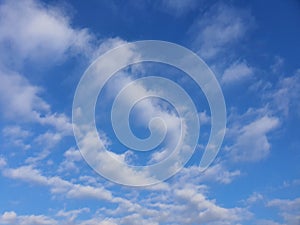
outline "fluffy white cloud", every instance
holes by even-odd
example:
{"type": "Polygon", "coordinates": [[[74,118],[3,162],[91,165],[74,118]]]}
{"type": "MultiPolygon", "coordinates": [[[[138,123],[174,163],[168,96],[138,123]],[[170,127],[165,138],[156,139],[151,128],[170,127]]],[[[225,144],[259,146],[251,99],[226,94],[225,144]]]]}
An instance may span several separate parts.
{"type": "Polygon", "coordinates": [[[2,112],[5,117],[19,122],[36,122],[42,125],[49,125],[55,128],[63,134],[70,134],[72,131],[72,126],[69,121],[68,117],[63,114],[53,113],[51,112],[50,105],[40,97],[41,92],[43,88],[30,84],[26,78],[19,74],[9,71],[4,71],[0,69],[0,77],[1,81],[0,86],[0,103],[2,112]]]}
{"type": "Polygon", "coordinates": [[[244,219],[246,220],[250,215],[246,210],[239,208],[235,208],[229,209],[218,206],[213,200],[208,200],[203,194],[199,193],[194,189],[190,188],[184,189],[175,191],[175,198],[178,198],[179,203],[184,204],[184,207],[178,207],[171,215],[181,215],[174,219],[181,224],[232,224],[240,220],[244,219]]]}
{"type": "Polygon", "coordinates": [[[25,78],[20,75],[16,73],[5,71],[0,70],[0,77],[1,81],[0,88],[0,100],[2,111],[6,117],[22,120],[24,118],[28,120],[37,120],[41,117],[39,112],[44,112],[49,110],[50,108],[49,104],[48,104],[37,95],[41,92],[41,88],[30,84],[25,78]]]}
{"type": "Polygon", "coordinates": [[[258,161],[268,156],[271,146],[267,136],[269,133],[279,126],[279,118],[275,117],[265,115],[265,116],[260,115],[255,119],[248,123],[244,125],[240,124],[236,127],[232,128],[231,132],[229,128],[229,133],[233,132],[234,145],[225,148],[229,151],[229,156],[231,160],[238,162],[245,162],[243,161],[253,162],[258,161]]]}
{"type": "MultiPolygon", "coordinates": [[[[220,172],[224,169],[217,169],[213,168],[209,174],[205,175],[203,179],[191,179],[191,177],[198,178],[199,174],[186,172],[184,176],[191,176],[188,178],[194,182],[189,182],[184,178],[171,180],[168,189],[161,189],[151,190],[151,195],[147,196],[138,196],[126,198],[113,196],[112,193],[102,187],[88,185],[76,184],[56,176],[43,176],[40,171],[30,166],[24,166],[17,168],[4,168],[3,175],[11,179],[22,180],[33,184],[49,186],[52,194],[64,194],[67,198],[84,199],[93,199],[104,200],[116,205],[116,208],[100,208],[96,214],[91,219],[85,220],[78,219],[77,216],[82,213],[91,211],[87,208],[76,210],[66,211],[61,209],[51,221],[60,221],[57,217],[65,217],[64,221],[68,221],[73,224],[126,224],[130,225],[135,224],[160,224],[164,223],[169,224],[187,224],[203,223],[211,225],[218,225],[232,224],[246,219],[251,215],[247,209],[239,208],[226,208],[218,205],[214,199],[208,199],[206,195],[207,189],[204,185],[198,185],[205,180],[215,179],[219,182],[223,183],[227,183],[230,176],[226,178],[226,171],[220,172]]],[[[124,187],[124,191],[129,193],[135,191],[124,187]]]]}
{"type": "Polygon", "coordinates": [[[24,166],[16,168],[5,168],[2,172],[3,175],[12,179],[22,180],[23,181],[37,184],[50,187],[52,193],[57,194],[63,194],[69,198],[91,198],[103,200],[112,200],[112,196],[111,192],[102,187],[96,187],[87,185],[75,184],[69,181],[64,180],[58,176],[48,177],[42,175],[40,171],[36,169],[31,166],[24,166]]]}
{"type": "Polygon", "coordinates": [[[207,198],[203,192],[203,188],[187,184],[185,185],[180,185],[172,187],[169,191],[163,192],[153,192],[152,195],[140,201],[134,200],[129,201],[124,199],[120,199],[118,207],[115,209],[108,209],[101,211],[102,216],[104,212],[107,216],[106,219],[113,221],[119,224],[172,224],[170,225],[181,224],[185,225],[192,224],[227,225],[236,223],[239,221],[246,220],[252,215],[246,209],[235,207],[237,208],[225,208],[218,205],[214,199],[211,200],[207,198]]]}
{"type": "Polygon", "coordinates": [[[253,74],[253,68],[249,67],[246,62],[235,62],[226,69],[222,77],[222,82],[226,84],[231,83],[232,83],[244,80],[252,76],[253,74]]]}
{"type": "MultiPolygon", "coordinates": [[[[7,53],[12,54],[11,60],[15,61],[27,59],[40,61],[41,59],[45,59],[53,61],[59,60],[64,57],[66,52],[84,52],[89,51],[89,44],[91,37],[88,31],[84,29],[73,29],[70,24],[68,16],[60,9],[45,5],[37,1],[31,0],[26,0],[21,2],[16,0],[10,1],[6,0],[1,3],[0,8],[1,19],[0,20],[0,49],[1,53],[7,53]]],[[[5,60],[6,54],[1,56],[1,59],[5,60]]]]}
{"type": "Polygon", "coordinates": [[[79,170],[75,163],[82,160],[83,159],[79,150],[78,149],[70,148],[64,153],[65,159],[60,165],[58,171],[61,172],[65,172],[72,171],[74,174],[74,172],[78,172],[79,170]]]}

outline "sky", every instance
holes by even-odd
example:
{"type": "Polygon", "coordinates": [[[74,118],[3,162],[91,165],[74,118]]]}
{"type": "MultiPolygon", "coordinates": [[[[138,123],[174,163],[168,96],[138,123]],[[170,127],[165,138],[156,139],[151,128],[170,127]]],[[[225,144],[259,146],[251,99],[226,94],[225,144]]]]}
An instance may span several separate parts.
{"type": "MultiPolygon", "coordinates": [[[[299,149],[300,117],[300,2],[296,0],[237,1],[201,0],[139,0],[68,1],[46,0],[0,0],[0,215],[0,224],[9,225],[170,225],[238,225],[300,225],[300,153],[299,149]],[[134,43],[144,40],[156,40],[174,43],[196,54],[211,71],[223,95],[226,108],[226,129],[221,130],[225,135],[217,156],[205,171],[201,171],[199,164],[204,154],[210,140],[214,116],[222,111],[221,105],[214,113],[207,92],[215,94],[216,88],[205,89],[180,68],[157,62],[138,62],[117,71],[106,81],[104,87],[96,93],[95,105],[90,113],[94,118],[97,135],[82,134],[76,117],[87,118],[89,111],[82,114],[76,109],[78,88],[91,65],[97,67],[95,79],[82,89],[81,101],[88,105],[91,100],[90,91],[104,79],[105,71],[99,72],[98,59],[112,49],[123,49],[116,59],[104,59],[103,69],[111,68],[120,63],[127,63],[144,57],[134,43]],[[179,90],[175,91],[167,86],[159,86],[159,80],[149,81],[153,76],[167,79],[180,86],[194,103],[195,111],[186,110],[187,100],[173,105],[162,96],[174,95],[176,101],[181,99],[179,90]],[[146,140],[156,133],[161,137],[160,142],[147,152],[131,145],[123,124],[138,138],[146,140]],[[149,177],[151,165],[158,165],[169,157],[176,148],[179,152],[172,161],[157,170],[155,176],[149,177]],[[185,140],[190,136],[198,138],[193,147],[185,140]],[[128,116],[122,110],[131,104],[128,116]],[[116,102],[122,106],[113,111],[116,102]],[[185,162],[180,157],[190,155],[185,162]],[[198,122],[201,128],[193,130],[198,122]],[[101,143],[102,148],[97,148],[96,143],[101,143]],[[118,119],[111,119],[114,112],[118,119]],[[133,168],[143,168],[139,172],[133,168]],[[98,151],[89,154],[94,148],[98,151]]],[[[184,56],[170,55],[178,60],[186,62],[184,56]]],[[[164,56],[165,52],[162,48],[154,50],[164,56]]],[[[206,78],[203,71],[197,76],[206,78]]]]}

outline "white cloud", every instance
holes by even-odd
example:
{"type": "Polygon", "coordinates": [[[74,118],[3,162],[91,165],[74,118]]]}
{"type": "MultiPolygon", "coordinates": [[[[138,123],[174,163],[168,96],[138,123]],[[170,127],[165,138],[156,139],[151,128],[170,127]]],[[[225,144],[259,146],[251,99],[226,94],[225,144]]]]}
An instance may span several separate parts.
{"type": "MultiPolygon", "coordinates": [[[[52,60],[46,62],[57,61],[64,57],[66,52],[82,52],[89,51],[89,43],[92,37],[86,29],[75,29],[71,27],[68,16],[60,9],[45,5],[34,0],[16,1],[10,1],[6,0],[1,3],[0,8],[1,19],[0,22],[0,49],[3,54],[9,52],[15,58],[9,57],[12,60],[19,60],[30,59],[39,61],[42,59],[52,60]]],[[[5,59],[6,54],[1,56],[1,59],[5,59]]]]}
{"type": "Polygon", "coordinates": [[[279,56],[275,56],[274,59],[275,57],[274,62],[275,63],[270,66],[272,67],[270,67],[273,73],[278,74],[281,70],[283,66],[285,61],[284,58],[283,58],[279,56]]]}
{"type": "Polygon", "coordinates": [[[79,161],[83,160],[82,156],[79,150],[78,149],[70,148],[64,153],[65,159],[60,165],[58,171],[61,172],[78,172],[79,170],[75,163],[79,161]]]}
{"type": "Polygon", "coordinates": [[[15,125],[13,126],[7,126],[2,129],[2,134],[7,137],[7,136],[11,137],[11,136],[15,138],[25,138],[32,135],[32,132],[31,132],[27,130],[22,129],[20,126],[15,125]]]}
{"type": "Polygon", "coordinates": [[[209,59],[214,57],[221,53],[226,49],[228,49],[235,43],[243,37],[251,25],[252,19],[248,11],[228,6],[222,3],[218,3],[205,12],[203,16],[198,19],[197,23],[192,26],[191,31],[195,36],[194,40],[194,44],[198,50],[198,54],[202,57],[209,59]]]}
{"type": "Polygon", "coordinates": [[[202,125],[209,124],[211,120],[210,116],[208,115],[206,111],[202,111],[204,112],[201,112],[198,114],[200,123],[202,125]]]}
{"type": "Polygon", "coordinates": [[[246,203],[250,205],[254,204],[255,203],[264,199],[263,195],[259,193],[255,192],[253,193],[252,194],[252,195],[247,198],[245,202],[246,203]]]}
{"type": "Polygon", "coordinates": [[[59,217],[65,217],[65,218],[67,221],[67,223],[72,223],[70,222],[74,223],[74,221],[78,216],[80,214],[86,213],[90,212],[90,209],[88,208],[83,208],[79,209],[66,211],[67,210],[61,210],[58,212],[57,212],[56,216],[59,217]]]}
{"type": "Polygon", "coordinates": [[[186,225],[190,224],[227,225],[236,223],[239,221],[247,220],[251,215],[246,209],[238,208],[225,208],[218,205],[214,199],[210,200],[202,193],[203,188],[189,184],[179,184],[172,186],[167,192],[152,192],[151,196],[147,197],[143,196],[143,200],[128,200],[120,199],[119,202],[120,203],[116,209],[104,209],[100,212],[103,216],[103,213],[107,215],[106,219],[110,219],[118,224],[179,224],[186,225]]]}
{"type": "MultiPolygon", "coordinates": [[[[107,157],[105,148],[96,152],[92,149],[100,149],[95,145],[99,140],[97,135],[92,132],[90,132],[79,142],[80,150],[90,163],[90,165],[95,165],[97,171],[101,171],[112,179],[126,183],[130,182],[139,183],[149,183],[149,179],[155,181],[153,177],[149,178],[149,167],[142,170],[127,166],[126,157],[126,153],[122,154],[115,154],[113,149],[107,153],[113,158],[107,157]],[[121,163],[117,164],[111,159],[114,158],[118,159],[121,163]]],[[[181,130],[183,131],[182,136],[186,135],[185,123],[176,114],[164,109],[161,105],[157,104],[154,100],[146,98],[134,105],[134,117],[135,125],[146,128],[153,117],[160,117],[164,122],[165,127],[167,128],[166,145],[158,151],[152,154],[150,162],[157,162],[167,157],[174,150],[177,143],[180,140],[181,130]]],[[[138,96],[152,96],[154,91],[155,90],[148,90],[146,85],[139,83],[132,83],[132,75],[121,71],[118,77],[111,80],[111,82],[107,84],[107,95],[103,96],[102,102],[105,98],[113,98],[121,89],[130,84],[130,88],[128,92],[122,94],[121,105],[129,105],[138,96]]],[[[162,127],[162,123],[152,123],[155,132],[163,136],[162,127]]],[[[135,56],[139,54],[129,49],[124,55],[123,60],[135,56]]],[[[100,138],[100,142],[107,149],[111,150],[107,140],[107,138],[100,138]]],[[[190,150],[189,146],[185,147],[186,151],[190,150]]],[[[107,62],[109,65],[116,62],[107,62]]],[[[123,127],[119,122],[118,127],[123,127]]],[[[154,94],[161,96],[159,92],[154,94]]],[[[125,121],[130,118],[125,118],[125,121]]],[[[164,175],[162,173],[158,175],[164,175]]]]}
{"type": "Polygon", "coordinates": [[[18,179],[29,182],[37,183],[43,185],[47,185],[47,178],[42,176],[38,170],[34,169],[30,166],[23,166],[15,169],[7,168],[6,169],[2,171],[3,175],[12,179],[18,179]]]}
{"type": "Polygon", "coordinates": [[[253,68],[249,67],[246,62],[235,62],[226,69],[222,77],[222,82],[226,84],[231,83],[232,83],[244,80],[252,76],[253,74],[253,68]]]}
{"type": "Polygon", "coordinates": [[[284,225],[284,224],[276,222],[272,220],[257,220],[256,223],[258,225],[284,225]]]}
{"type": "Polygon", "coordinates": [[[224,184],[228,184],[232,182],[235,178],[240,176],[241,174],[242,173],[238,170],[229,171],[223,163],[218,163],[216,164],[211,166],[206,170],[204,172],[200,172],[198,166],[194,166],[186,168],[183,168],[181,172],[177,175],[180,176],[177,178],[179,183],[183,185],[184,184],[191,181],[192,179],[194,184],[208,182],[212,181],[224,184]]]}
{"type": "Polygon", "coordinates": [[[174,206],[175,209],[172,215],[178,215],[174,220],[181,224],[232,224],[241,220],[245,220],[250,217],[250,213],[246,210],[239,208],[233,208],[229,209],[221,207],[216,204],[214,200],[208,200],[203,194],[199,193],[195,190],[190,188],[184,188],[174,192],[176,198],[183,207],[178,207],[177,210],[174,206]]]}
{"type": "Polygon", "coordinates": [[[8,211],[10,212],[5,212],[1,215],[0,216],[0,224],[7,225],[55,225],[59,223],[55,220],[43,215],[28,215],[22,216],[24,215],[18,215],[13,211],[8,211]]]}
{"type": "Polygon", "coordinates": [[[53,113],[51,112],[50,105],[41,98],[40,96],[42,88],[36,86],[29,83],[28,80],[21,75],[13,72],[6,71],[0,70],[0,77],[1,81],[0,86],[0,100],[1,110],[4,116],[9,119],[16,121],[20,123],[25,122],[34,122],[38,123],[42,125],[49,125],[57,129],[61,134],[65,135],[69,135],[72,131],[72,126],[67,116],[63,114],[53,113]]]}
{"type": "Polygon", "coordinates": [[[42,146],[47,149],[48,148],[50,148],[57,144],[62,138],[62,135],[60,133],[56,133],[50,132],[48,130],[48,132],[38,135],[35,141],[42,146]]]}
{"type": "Polygon", "coordinates": [[[64,180],[58,176],[48,177],[42,175],[40,171],[36,169],[31,166],[22,166],[14,169],[10,168],[5,168],[2,172],[3,175],[12,179],[15,179],[50,187],[52,193],[57,194],[63,194],[69,198],[90,198],[103,200],[112,200],[112,196],[111,192],[107,190],[102,187],[86,186],[79,184],[75,184],[71,182],[64,180]]]}
{"type": "Polygon", "coordinates": [[[234,145],[227,147],[227,150],[230,151],[229,154],[230,159],[237,162],[245,162],[243,161],[253,162],[258,161],[268,156],[271,146],[267,136],[268,132],[269,133],[279,126],[279,118],[275,117],[264,115],[266,116],[260,116],[245,125],[239,124],[237,128],[232,128],[234,135],[234,145]]]}
{"type": "MultiPolygon", "coordinates": [[[[192,182],[188,182],[184,179],[179,179],[171,180],[167,189],[163,189],[159,188],[151,191],[151,195],[147,196],[141,195],[135,196],[131,196],[129,200],[122,197],[114,197],[112,193],[102,187],[87,185],[75,184],[56,176],[43,176],[39,170],[35,169],[31,166],[24,166],[17,168],[4,168],[3,175],[12,179],[16,179],[25,181],[31,184],[36,184],[50,187],[51,194],[62,194],[68,198],[83,199],[93,199],[104,200],[117,205],[116,208],[100,208],[96,214],[91,219],[83,220],[77,218],[79,214],[91,211],[87,208],[67,211],[61,209],[56,215],[56,217],[66,217],[65,221],[76,224],[88,225],[95,224],[126,224],[130,225],[135,224],[181,224],[185,225],[199,223],[204,223],[210,225],[224,225],[236,223],[244,220],[251,216],[247,209],[239,208],[226,208],[218,205],[214,199],[208,199],[205,193],[208,189],[198,183],[203,183],[204,179],[197,179],[200,173],[186,174],[192,182]]],[[[225,171],[221,172],[219,168],[220,174],[213,172],[207,175],[212,179],[216,176],[218,181],[222,183],[227,183],[227,178],[220,180],[219,179],[225,171]]],[[[130,197],[130,192],[134,192],[135,190],[125,188],[130,197]]],[[[53,219],[51,221],[59,221],[53,219]]],[[[64,224],[60,221],[59,224],[64,224]]]]}
{"type": "Polygon", "coordinates": [[[275,207],[279,209],[280,213],[280,214],[283,218],[286,224],[299,224],[300,220],[300,214],[299,216],[300,206],[300,198],[296,198],[291,200],[285,199],[274,199],[268,202],[267,205],[267,206],[271,207],[275,207]]]}
{"type": "Polygon", "coordinates": [[[6,159],[0,156],[0,169],[6,166],[7,164],[6,159]]]}
{"type": "Polygon", "coordinates": [[[32,134],[33,133],[29,131],[21,128],[22,127],[18,126],[14,125],[16,126],[7,126],[2,129],[2,134],[6,141],[7,145],[8,143],[26,150],[30,148],[31,148],[31,144],[26,144],[26,138],[30,137],[32,134]]]}
{"type": "Polygon", "coordinates": [[[41,92],[41,88],[30,84],[25,78],[20,75],[16,73],[5,71],[0,70],[0,77],[1,81],[0,88],[0,100],[2,111],[6,117],[22,120],[22,119],[33,120],[38,120],[40,117],[39,112],[44,112],[49,110],[50,106],[37,95],[41,92]]]}
{"type": "Polygon", "coordinates": [[[284,114],[283,115],[287,116],[292,112],[299,116],[300,114],[300,105],[299,101],[300,95],[300,69],[298,69],[295,74],[294,76],[286,77],[283,78],[279,80],[276,88],[274,92],[267,97],[273,100],[273,107],[277,110],[284,114]]]}
{"type": "Polygon", "coordinates": [[[198,9],[197,5],[199,4],[199,1],[195,0],[187,0],[183,1],[179,0],[163,0],[159,5],[160,9],[161,9],[173,15],[179,16],[184,15],[190,12],[198,9]]]}

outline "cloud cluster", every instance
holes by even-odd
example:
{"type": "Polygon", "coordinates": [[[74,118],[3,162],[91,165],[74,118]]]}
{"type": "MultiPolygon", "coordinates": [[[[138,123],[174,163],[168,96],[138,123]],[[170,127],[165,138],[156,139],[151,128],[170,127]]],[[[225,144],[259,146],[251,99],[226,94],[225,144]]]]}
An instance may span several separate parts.
{"type": "MultiPolygon", "coordinates": [[[[22,72],[22,66],[29,62],[37,65],[42,62],[52,64],[63,61],[72,56],[84,55],[91,60],[111,48],[126,42],[120,38],[103,39],[100,47],[95,47],[94,36],[88,29],[76,28],[72,25],[71,19],[62,9],[31,0],[19,1],[3,0],[0,6],[0,101],[2,117],[9,123],[1,130],[7,145],[12,144],[14,149],[21,148],[29,151],[33,148],[42,149],[35,157],[28,157],[18,162],[18,166],[9,166],[16,160],[0,155],[0,172],[6,178],[48,188],[53,198],[59,196],[66,202],[71,201],[91,200],[98,201],[96,205],[74,209],[57,209],[53,215],[18,215],[17,210],[0,211],[0,224],[8,225],[54,225],[58,224],[75,225],[156,224],[181,225],[203,224],[214,225],[241,224],[253,217],[249,207],[265,198],[262,194],[255,192],[247,199],[242,201],[247,207],[234,206],[228,207],[209,196],[213,185],[228,185],[243,174],[242,168],[234,169],[229,166],[231,162],[257,162],[265,158],[270,154],[271,147],[270,134],[281,125],[281,119],[276,113],[287,115],[294,111],[299,112],[299,70],[294,76],[280,78],[275,89],[264,100],[271,100],[272,110],[267,107],[249,110],[241,116],[232,116],[228,126],[228,141],[224,154],[229,160],[218,161],[200,175],[197,167],[193,166],[183,169],[180,174],[164,183],[141,190],[104,184],[103,180],[98,180],[93,172],[77,175],[81,168],[82,157],[77,149],[72,144],[65,149],[63,138],[72,134],[72,126],[68,115],[58,112],[42,97],[46,89],[31,82],[27,74],[22,72]],[[67,151],[59,151],[65,157],[59,165],[53,165],[53,171],[47,171],[46,164],[37,164],[36,162],[47,158],[56,145],[67,151]],[[43,127],[39,130],[27,130],[23,124],[43,127]]],[[[250,28],[252,21],[251,13],[221,3],[211,6],[192,26],[189,33],[193,36],[193,44],[199,55],[209,60],[218,58],[243,38],[250,28]]],[[[138,122],[146,126],[152,116],[159,114],[164,118],[171,132],[170,139],[176,140],[180,120],[177,115],[165,111],[153,101],[143,101],[136,109],[138,122]]],[[[234,85],[255,76],[256,69],[244,59],[235,59],[223,66],[221,84],[234,85]]],[[[298,198],[288,200],[279,198],[268,201],[266,206],[277,209],[286,224],[296,224],[300,221],[298,214],[300,202],[298,198]]],[[[140,180],[146,177],[144,173],[137,173],[126,166],[117,167],[103,155],[99,154],[95,159],[105,163],[99,165],[107,171],[126,180],[140,180]]],[[[165,0],[159,5],[178,17],[187,15],[198,4],[194,1],[173,1],[165,0]]],[[[132,81],[131,77],[127,74],[123,78],[116,81],[109,89],[110,94],[132,81]]],[[[157,162],[170,154],[172,148],[166,148],[151,155],[151,162],[157,162]]],[[[98,137],[92,135],[83,140],[86,148],[90,148],[98,137]]],[[[112,156],[125,164],[128,155],[111,152],[112,156]]],[[[147,93],[146,87],[134,86],[131,95],[138,93],[147,93]]],[[[205,111],[198,115],[203,124],[209,123],[210,119],[205,111]]],[[[99,135],[104,146],[110,146],[110,140],[104,135],[99,135]]],[[[283,60],[279,59],[271,69],[278,72],[283,60]]],[[[255,224],[280,224],[269,220],[258,220],[255,224]]],[[[108,62],[107,66],[111,66],[115,62],[108,62]]],[[[131,52],[126,52],[127,56],[131,57],[131,52]]],[[[47,209],[49,214],[54,210],[47,209]]]]}

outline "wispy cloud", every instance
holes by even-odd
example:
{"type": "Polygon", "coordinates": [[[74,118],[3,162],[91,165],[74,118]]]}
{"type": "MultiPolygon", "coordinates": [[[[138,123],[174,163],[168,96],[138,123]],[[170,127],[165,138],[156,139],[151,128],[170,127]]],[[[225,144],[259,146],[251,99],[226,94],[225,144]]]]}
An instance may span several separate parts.
{"type": "Polygon", "coordinates": [[[236,62],[232,64],[227,68],[225,70],[222,77],[222,82],[225,84],[235,83],[249,78],[253,75],[254,71],[253,71],[254,69],[249,66],[248,66],[246,62],[236,62]]]}
{"type": "Polygon", "coordinates": [[[300,218],[299,214],[300,208],[300,198],[296,198],[291,200],[287,199],[276,199],[270,200],[267,204],[268,207],[274,207],[279,209],[280,213],[280,214],[283,218],[286,224],[299,224],[300,218]]]}
{"type": "Polygon", "coordinates": [[[218,3],[213,6],[201,16],[197,22],[191,27],[191,32],[194,36],[194,45],[197,50],[198,54],[206,59],[210,59],[214,57],[219,57],[226,50],[228,51],[233,45],[243,37],[252,25],[253,19],[249,11],[242,9],[232,7],[222,3],[218,3]]]}
{"type": "Polygon", "coordinates": [[[259,161],[264,158],[268,156],[270,151],[271,145],[268,138],[268,134],[280,125],[280,119],[274,116],[268,115],[269,112],[264,109],[261,110],[251,110],[245,113],[240,119],[249,118],[246,120],[251,121],[245,123],[236,118],[235,125],[232,124],[232,128],[228,130],[228,135],[233,138],[233,143],[231,146],[227,146],[226,149],[229,153],[230,160],[237,162],[254,162],[259,161]]]}
{"type": "Polygon", "coordinates": [[[13,211],[7,211],[0,215],[0,224],[8,225],[55,225],[59,223],[55,220],[46,216],[42,215],[18,215],[13,211]]]}

